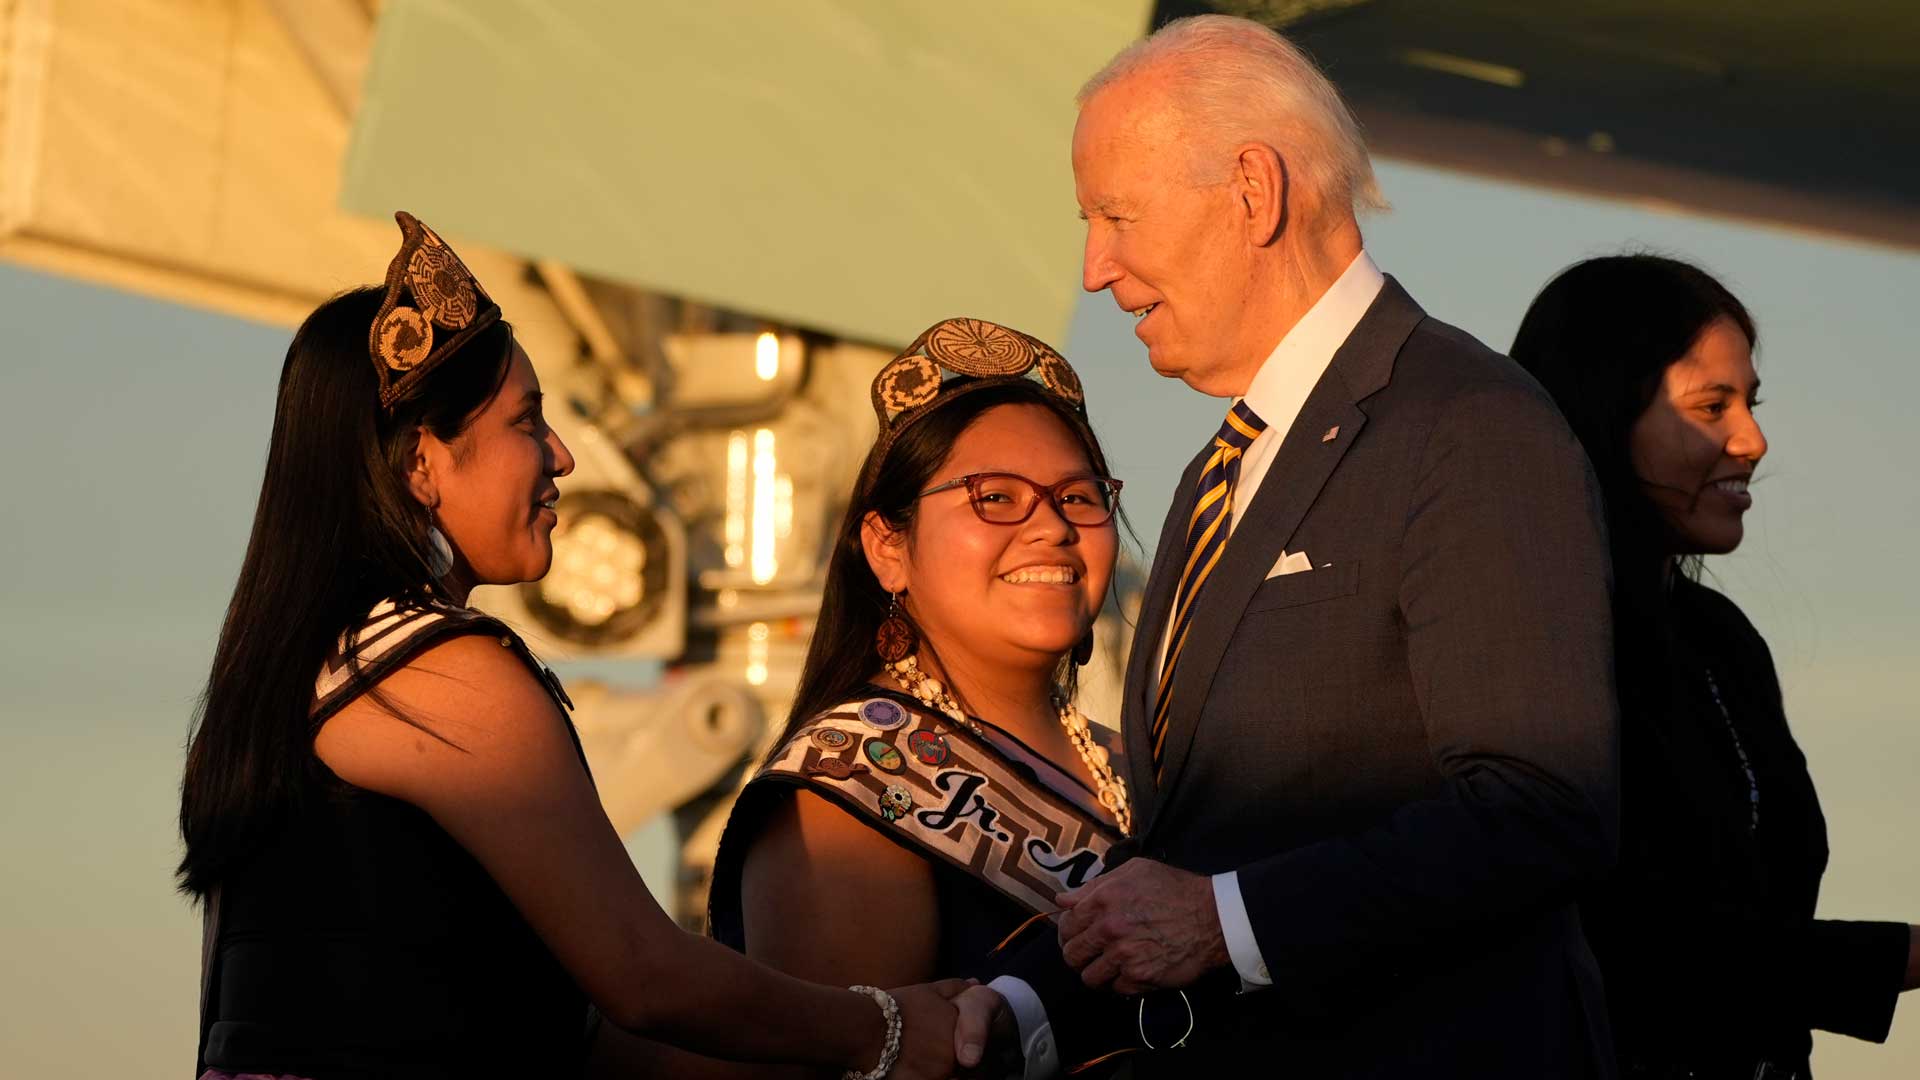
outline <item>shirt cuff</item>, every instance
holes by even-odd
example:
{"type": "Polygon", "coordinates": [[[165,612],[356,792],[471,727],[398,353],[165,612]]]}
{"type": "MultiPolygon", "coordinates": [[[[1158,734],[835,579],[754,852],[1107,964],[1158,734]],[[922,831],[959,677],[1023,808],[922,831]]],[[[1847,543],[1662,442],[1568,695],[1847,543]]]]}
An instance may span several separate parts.
{"type": "Polygon", "coordinates": [[[1042,1001],[1028,983],[1016,976],[1002,975],[986,984],[1005,999],[1015,1019],[1025,1064],[1021,1080],[1050,1080],[1061,1072],[1057,1045],[1051,1034],[1051,1026],[1042,1001]]]}
{"type": "Polygon", "coordinates": [[[1227,949],[1244,991],[1270,987],[1273,982],[1256,940],[1235,870],[1214,875],[1211,880],[1221,928],[1227,949]]]}

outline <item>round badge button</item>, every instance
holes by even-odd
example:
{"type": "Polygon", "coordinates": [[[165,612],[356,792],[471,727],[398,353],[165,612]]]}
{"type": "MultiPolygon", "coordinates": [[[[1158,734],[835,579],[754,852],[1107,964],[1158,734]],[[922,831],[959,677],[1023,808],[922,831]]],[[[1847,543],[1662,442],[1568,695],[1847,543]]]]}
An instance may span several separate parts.
{"type": "Polygon", "coordinates": [[[898,749],[879,738],[868,738],[863,745],[863,752],[874,767],[888,773],[897,774],[905,771],[905,759],[898,749]]]}
{"type": "Polygon", "coordinates": [[[854,740],[848,732],[835,728],[827,727],[814,730],[811,736],[812,740],[818,748],[831,752],[836,752],[846,749],[854,740]]]}
{"type": "Polygon", "coordinates": [[[908,718],[908,711],[896,702],[882,697],[866,700],[860,707],[858,713],[862,721],[874,729],[882,731],[892,731],[904,725],[908,718]]]}
{"type": "Polygon", "coordinates": [[[908,739],[908,745],[910,750],[918,760],[927,765],[937,767],[945,764],[951,757],[950,747],[944,736],[930,729],[920,729],[912,733],[908,739]]]}
{"type": "Polygon", "coordinates": [[[905,816],[914,807],[914,800],[911,791],[901,785],[889,785],[879,797],[879,809],[882,817],[889,822],[897,821],[905,816]]]}

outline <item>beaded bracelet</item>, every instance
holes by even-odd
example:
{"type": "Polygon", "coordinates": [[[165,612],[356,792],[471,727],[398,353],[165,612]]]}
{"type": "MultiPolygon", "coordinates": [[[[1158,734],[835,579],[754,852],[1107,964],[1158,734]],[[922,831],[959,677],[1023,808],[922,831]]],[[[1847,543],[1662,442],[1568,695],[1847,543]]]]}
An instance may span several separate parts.
{"type": "Polygon", "coordinates": [[[843,1080],[883,1080],[897,1061],[901,1048],[902,1020],[898,1004],[891,994],[881,988],[856,984],[848,989],[854,992],[869,996],[882,1011],[887,1025],[887,1033],[878,1064],[870,1071],[864,1073],[849,1069],[843,1075],[843,1080]]]}

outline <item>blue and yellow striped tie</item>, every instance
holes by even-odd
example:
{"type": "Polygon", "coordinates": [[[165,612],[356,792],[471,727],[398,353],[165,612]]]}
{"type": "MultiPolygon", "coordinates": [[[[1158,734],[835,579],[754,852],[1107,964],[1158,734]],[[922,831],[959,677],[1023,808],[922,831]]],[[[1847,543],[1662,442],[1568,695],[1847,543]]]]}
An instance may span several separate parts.
{"type": "Polygon", "coordinates": [[[1198,487],[1200,495],[1188,524],[1186,558],[1173,603],[1167,649],[1161,671],[1153,717],[1149,729],[1156,783],[1162,779],[1163,751],[1167,731],[1174,674],[1186,640],[1194,611],[1192,603],[1223,553],[1229,534],[1242,455],[1267,426],[1243,400],[1232,407],[1213,443],[1213,452],[1202,472],[1198,487]]]}

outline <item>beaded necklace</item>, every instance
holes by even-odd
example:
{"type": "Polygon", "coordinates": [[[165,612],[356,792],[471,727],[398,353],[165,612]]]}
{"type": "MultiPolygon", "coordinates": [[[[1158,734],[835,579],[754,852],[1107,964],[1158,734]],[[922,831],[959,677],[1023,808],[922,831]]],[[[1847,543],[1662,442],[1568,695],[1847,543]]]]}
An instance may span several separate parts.
{"type": "MultiPolygon", "coordinates": [[[[1093,740],[1090,723],[1071,703],[1056,699],[1054,703],[1060,723],[1093,778],[1098,802],[1111,813],[1123,835],[1131,835],[1131,822],[1124,782],[1113,769],[1107,749],[1093,740]]],[[[970,717],[940,682],[919,670],[915,656],[910,654],[901,660],[888,663],[883,667],[914,698],[948,716],[979,738],[985,740],[985,733],[978,723],[970,717]]]]}
{"type": "Polygon", "coordinates": [[[1722,717],[1732,741],[1736,756],[1747,780],[1749,800],[1749,833],[1757,832],[1760,809],[1760,793],[1757,777],[1729,710],[1724,701],[1715,676],[1710,668],[1705,670],[1706,682],[1714,703],[1722,717]]]}

